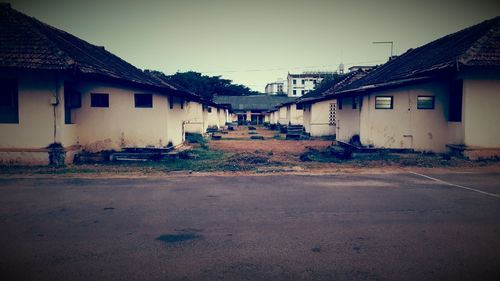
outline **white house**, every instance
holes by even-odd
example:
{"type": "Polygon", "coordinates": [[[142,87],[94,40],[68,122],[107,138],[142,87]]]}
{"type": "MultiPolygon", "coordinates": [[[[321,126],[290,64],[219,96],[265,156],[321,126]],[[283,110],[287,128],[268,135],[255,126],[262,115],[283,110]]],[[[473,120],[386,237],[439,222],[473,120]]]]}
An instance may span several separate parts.
{"type": "Polygon", "coordinates": [[[352,82],[364,76],[367,72],[362,69],[358,69],[336,79],[329,81],[328,90],[324,91],[320,91],[319,89],[312,91],[296,100],[296,104],[301,105],[303,109],[303,124],[305,132],[314,137],[325,136],[335,136],[337,129],[336,123],[337,101],[331,98],[331,94],[352,82]]]}
{"type": "Polygon", "coordinates": [[[168,145],[180,145],[183,141],[183,119],[186,101],[196,102],[199,98],[166,83],[161,82],[107,51],[102,47],[92,45],[72,35],[43,23],[13,9],[7,4],[0,4],[0,11],[0,121],[0,163],[45,164],[52,162],[71,162],[75,153],[83,150],[93,152],[108,150],[119,150],[125,147],[164,147],[168,145]]]}
{"type": "Polygon", "coordinates": [[[330,99],[337,100],[336,122],[337,128],[337,139],[346,142],[358,137],[362,145],[383,148],[407,148],[420,151],[446,152],[451,149],[473,159],[484,157],[500,156],[500,127],[498,123],[500,116],[500,16],[449,35],[407,52],[372,71],[365,76],[330,95],[330,99]]]}

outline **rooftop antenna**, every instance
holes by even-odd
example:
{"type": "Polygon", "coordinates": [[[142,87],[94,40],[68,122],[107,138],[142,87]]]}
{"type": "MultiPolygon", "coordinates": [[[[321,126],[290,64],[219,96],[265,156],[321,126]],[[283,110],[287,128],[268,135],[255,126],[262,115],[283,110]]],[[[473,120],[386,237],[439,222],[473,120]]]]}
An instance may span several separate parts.
{"type": "Polygon", "coordinates": [[[390,44],[391,46],[391,48],[390,59],[394,58],[393,57],[393,43],[394,45],[393,41],[375,41],[377,42],[372,42],[372,44],[390,44]]]}

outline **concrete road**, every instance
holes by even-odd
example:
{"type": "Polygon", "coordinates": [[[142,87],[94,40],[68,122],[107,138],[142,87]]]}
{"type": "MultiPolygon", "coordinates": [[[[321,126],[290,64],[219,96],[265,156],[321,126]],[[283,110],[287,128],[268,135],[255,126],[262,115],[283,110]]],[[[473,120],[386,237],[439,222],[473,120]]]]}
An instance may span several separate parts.
{"type": "Polygon", "coordinates": [[[427,175],[409,174],[394,174],[311,176],[182,177],[150,179],[90,179],[0,180],[0,280],[351,280],[500,280],[500,196],[500,174],[439,174],[427,175]]]}

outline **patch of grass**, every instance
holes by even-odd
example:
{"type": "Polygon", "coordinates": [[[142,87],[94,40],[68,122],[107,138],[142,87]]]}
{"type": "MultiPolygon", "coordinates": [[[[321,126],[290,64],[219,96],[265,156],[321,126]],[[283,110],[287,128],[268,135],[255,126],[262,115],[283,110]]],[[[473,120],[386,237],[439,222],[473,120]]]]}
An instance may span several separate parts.
{"type": "Polygon", "coordinates": [[[185,136],[186,141],[189,143],[194,144],[198,144],[202,147],[207,147],[207,142],[203,135],[198,133],[186,133],[185,136]]]}

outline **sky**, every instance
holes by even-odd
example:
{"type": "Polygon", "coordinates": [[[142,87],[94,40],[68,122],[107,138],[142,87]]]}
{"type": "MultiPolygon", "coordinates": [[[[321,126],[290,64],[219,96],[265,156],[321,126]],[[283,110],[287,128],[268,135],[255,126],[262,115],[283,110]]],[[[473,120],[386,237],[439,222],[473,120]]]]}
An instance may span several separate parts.
{"type": "Polygon", "coordinates": [[[390,45],[371,43],[375,41],[393,41],[395,56],[408,50],[480,22],[500,15],[500,1],[484,0],[344,0],[311,0],[307,1],[291,0],[247,0],[181,0],[177,1],[131,0],[77,0],[1,0],[10,2],[13,8],[94,44],[101,46],[139,68],[158,70],[170,74],[192,70],[208,75],[218,75],[262,93],[266,84],[280,79],[286,79],[287,73],[301,73],[305,71],[334,71],[342,61],[346,68],[355,65],[374,65],[386,62],[390,54],[390,45]]]}

